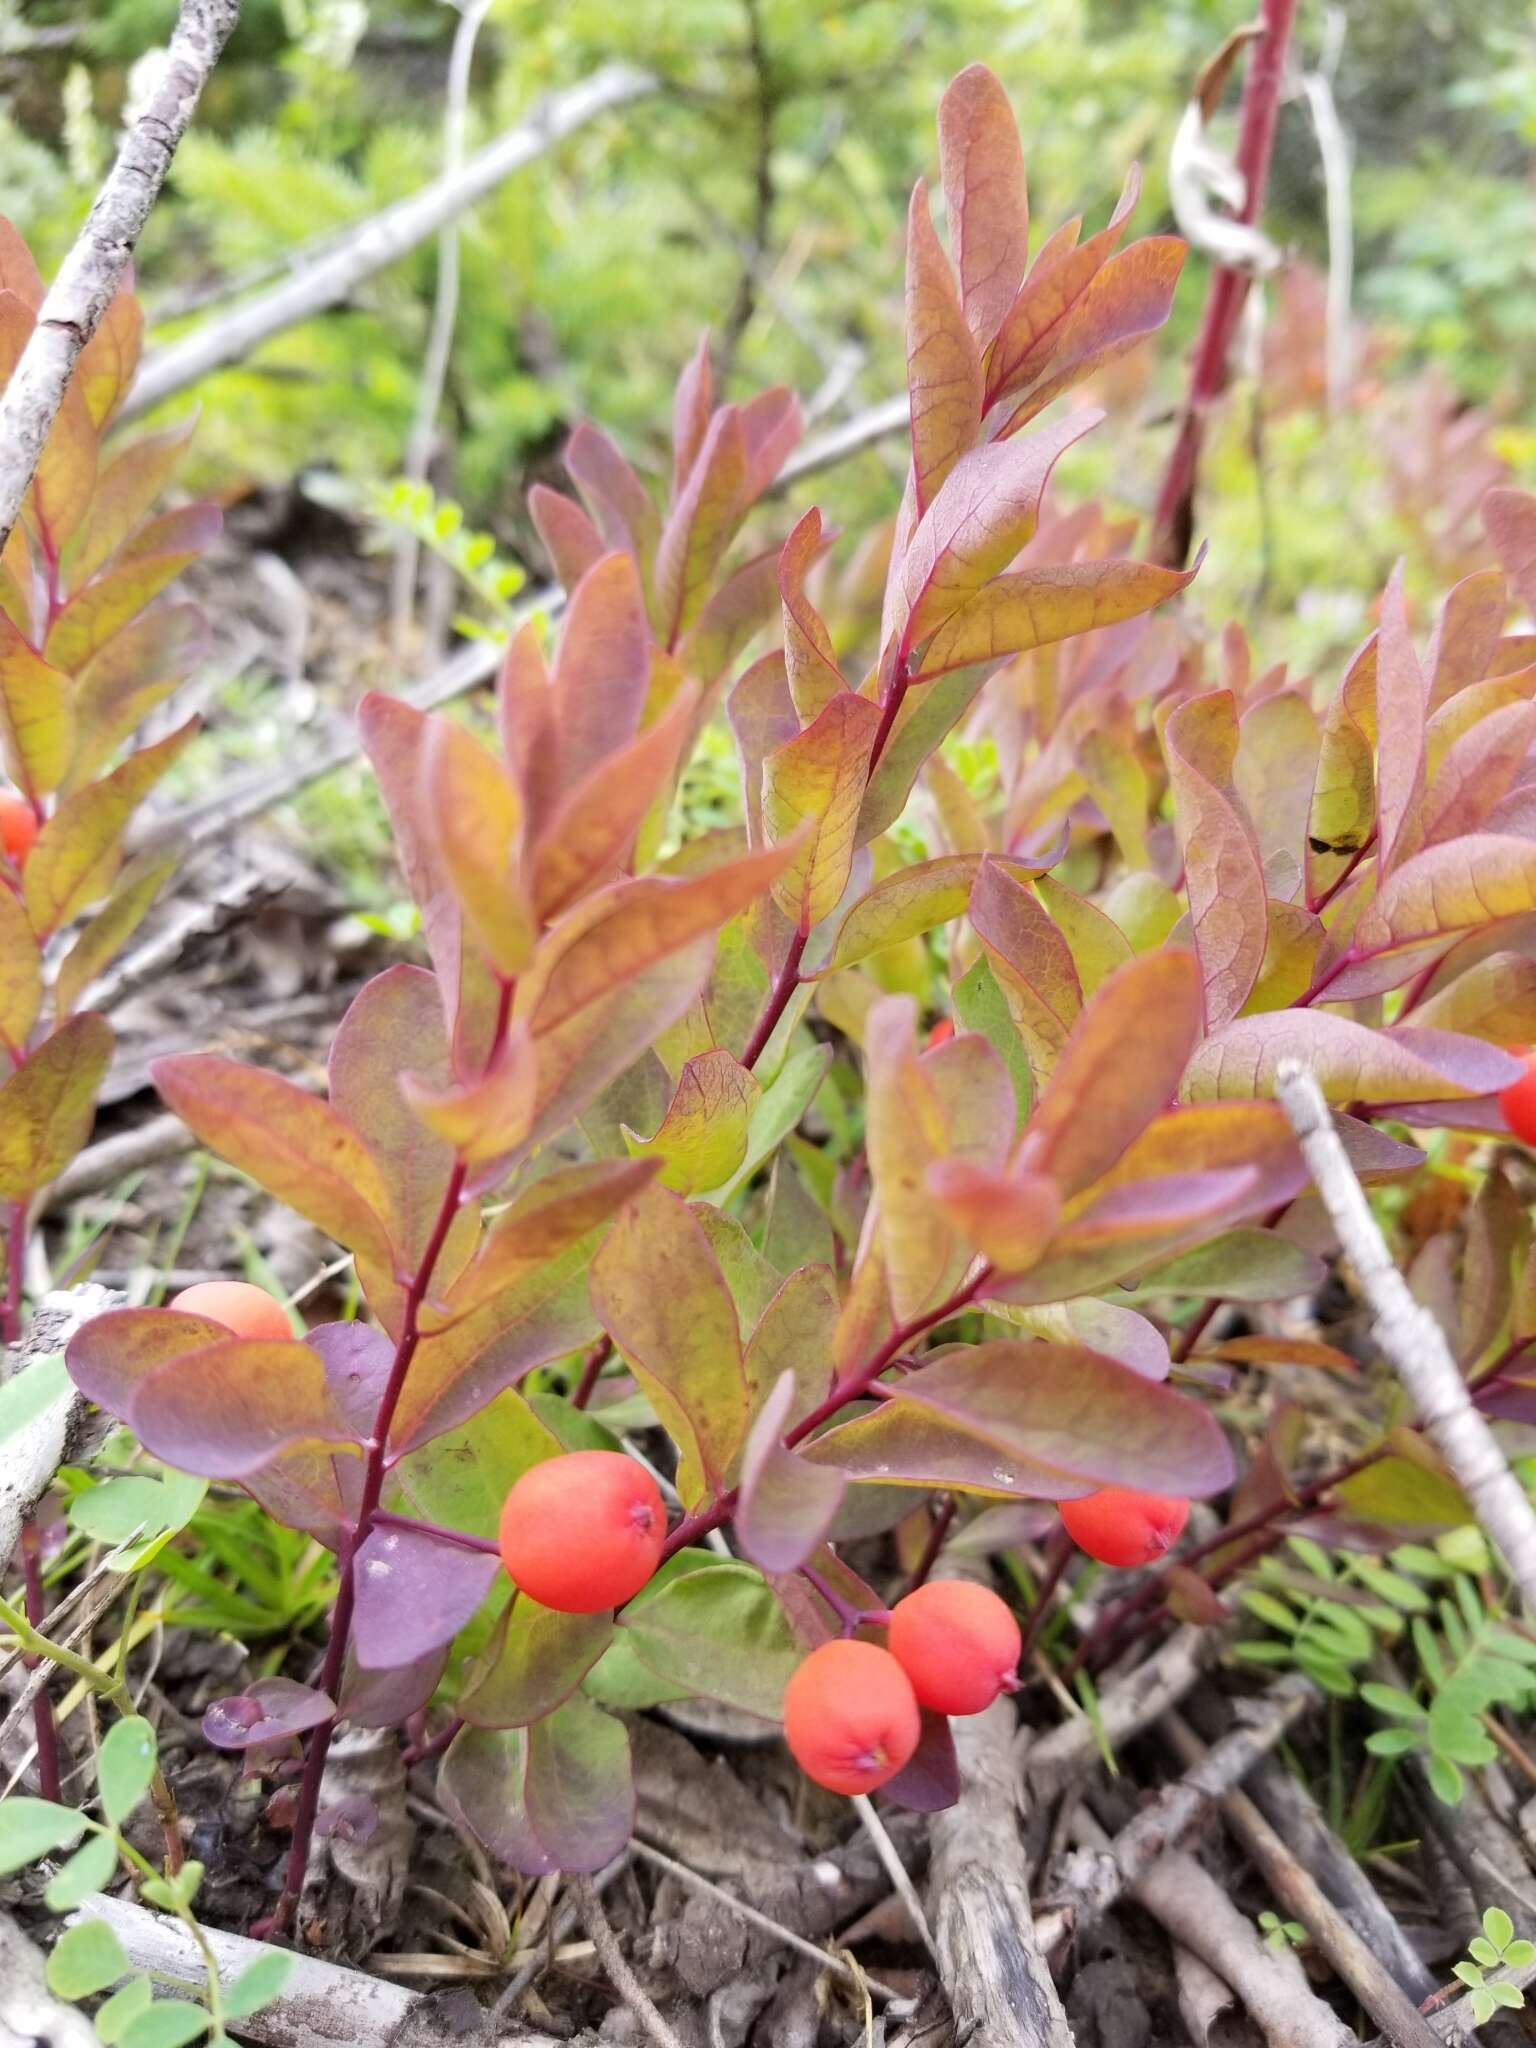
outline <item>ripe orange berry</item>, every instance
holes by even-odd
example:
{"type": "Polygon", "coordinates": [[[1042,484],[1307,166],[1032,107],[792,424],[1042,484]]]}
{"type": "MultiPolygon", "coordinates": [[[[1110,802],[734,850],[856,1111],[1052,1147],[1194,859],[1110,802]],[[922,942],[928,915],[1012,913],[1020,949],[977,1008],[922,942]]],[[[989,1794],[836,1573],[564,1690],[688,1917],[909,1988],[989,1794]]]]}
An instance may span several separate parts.
{"type": "Polygon", "coordinates": [[[11,863],[19,870],[24,863],[38,835],[39,821],[30,804],[16,793],[0,792],[0,846],[11,863]]]}
{"type": "Polygon", "coordinates": [[[967,1582],[939,1581],[922,1585],[897,1603],[890,1616],[888,1646],[905,1672],[921,1705],[947,1715],[967,1715],[983,1711],[1003,1690],[1015,1690],[1022,1643],[1019,1625],[1007,1605],[989,1588],[967,1582]]]}
{"type": "Polygon", "coordinates": [[[784,1730],[789,1749],[808,1776],[829,1790],[848,1795],[871,1792],[897,1774],[915,1753],[921,1732],[920,1712],[911,1681],[891,1652],[863,1640],[847,1639],[823,1643],[800,1664],[786,1687],[784,1730]]]}
{"type": "Polygon", "coordinates": [[[260,1340],[292,1340],[293,1330],[286,1312],[274,1298],[255,1284],[233,1281],[199,1283],[179,1293],[167,1304],[170,1309],[203,1316],[224,1325],[235,1337],[260,1340]]]}
{"type": "Polygon", "coordinates": [[[659,1490],[650,1475],[633,1460],[615,1451],[580,1451],[534,1465],[515,1482],[504,1501],[498,1543],[504,1567],[517,1587],[538,1604],[557,1611],[585,1614],[623,1605],[647,1584],[659,1564],[666,1537],[666,1514],[659,1490]]]}
{"type": "Polygon", "coordinates": [[[1536,1145],[1536,1051],[1519,1048],[1511,1048],[1522,1060],[1524,1069],[1521,1077],[1502,1092],[1499,1098],[1501,1109],[1511,1132],[1524,1143],[1536,1145]]]}
{"type": "Polygon", "coordinates": [[[926,1042],[929,1050],[952,1039],[955,1035],[955,1026],[952,1018],[942,1017],[930,1028],[926,1042]]]}
{"type": "Polygon", "coordinates": [[[1157,1559],[1171,1547],[1188,1521],[1189,1500],[1109,1486],[1081,1499],[1061,1501],[1060,1508],[1064,1526],[1077,1545],[1096,1560],[1111,1566],[1137,1566],[1157,1559]]]}

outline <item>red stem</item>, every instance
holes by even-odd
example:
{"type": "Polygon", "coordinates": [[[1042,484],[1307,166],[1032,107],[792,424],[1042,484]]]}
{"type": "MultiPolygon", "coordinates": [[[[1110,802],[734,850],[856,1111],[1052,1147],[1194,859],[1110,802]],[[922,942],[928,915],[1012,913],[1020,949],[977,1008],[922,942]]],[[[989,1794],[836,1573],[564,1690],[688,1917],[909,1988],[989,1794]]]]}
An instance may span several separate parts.
{"type": "Polygon", "coordinates": [[[799,983],[799,969],[809,934],[807,929],[797,929],[792,938],[764,1009],[757,1022],[742,1056],[742,1065],[751,1070],[761,1056],[799,983]]]}
{"type": "Polygon", "coordinates": [[[492,1555],[499,1555],[499,1546],[494,1541],[423,1519],[378,1508],[373,1511],[372,1525],[391,1527],[423,1534],[464,1549],[492,1555]]]}
{"type": "MultiPolygon", "coordinates": [[[[61,1800],[61,1778],[58,1734],[52,1701],[45,1683],[33,1701],[33,1714],[40,1796],[56,1804],[61,1800]]],[[[47,1616],[38,1531],[31,1521],[23,1525],[20,1546],[22,1558],[25,1614],[33,1628],[41,1629],[47,1616]]],[[[30,1655],[23,1658],[25,1669],[34,1670],[42,1660],[39,1656],[30,1655]]]]}
{"type": "MultiPolygon", "coordinates": [[[[467,1162],[460,1158],[449,1175],[437,1217],[406,1296],[395,1356],[365,1450],[363,1485],[355,1524],[338,1546],[340,1578],[327,1647],[318,1682],[319,1689],[336,1700],[343,1675],[355,1602],[352,1563],[377,1515],[388,1462],[388,1444],[393,1421],[420,1338],[419,1316],[435,1269],[461,1204],[468,1173],[467,1162]]],[[[291,1920],[304,1883],[328,1754],[336,1724],[336,1716],[314,1728],[308,1745],[282,1891],[269,1926],[273,1933],[283,1932],[291,1920]]],[[[489,1069],[505,1037],[511,1013],[513,983],[503,980],[487,1063],[489,1069]]]]}
{"type": "MultiPolygon", "coordinates": [[[[1213,273],[1194,357],[1189,393],[1157,503],[1151,551],[1155,560],[1179,568],[1187,561],[1193,529],[1195,491],[1207,413],[1225,390],[1232,348],[1250,284],[1248,271],[1219,265],[1213,273]]],[[[1245,203],[1238,218],[1247,226],[1257,225],[1265,203],[1287,52],[1298,0],[1262,0],[1262,34],[1253,45],[1242,102],[1236,165],[1245,182],[1245,203]]]]}
{"type": "Polygon", "coordinates": [[[605,1335],[594,1342],[587,1353],[578,1382],[570,1397],[570,1404],[577,1409],[586,1408],[597,1385],[604,1366],[613,1353],[612,1337],[605,1335]]]}
{"type": "MultiPolygon", "coordinates": [[[[865,1365],[855,1370],[834,1388],[827,1398],[797,1424],[783,1439],[786,1448],[794,1448],[849,1402],[867,1395],[880,1375],[913,1340],[964,1309],[993,1277],[989,1264],[942,1303],[898,1326],[865,1365]]],[[[734,1510],[739,1490],[732,1488],[708,1505],[685,1515],[669,1535],[662,1558],[670,1557],[724,1523],[734,1510]]]]}
{"type": "Polygon", "coordinates": [[[907,654],[904,650],[898,662],[891,685],[882,702],[880,721],[877,727],[871,749],[869,772],[871,778],[885,750],[910,682],[907,654]]]}
{"type": "Polygon", "coordinates": [[[942,1500],[934,1517],[920,1557],[906,1584],[905,1592],[909,1594],[925,1584],[935,1564],[955,1518],[957,1504],[953,1494],[946,1494],[942,1500]]]}
{"type": "Polygon", "coordinates": [[[1049,1614],[1051,1599],[1070,1559],[1074,1545],[1064,1526],[1058,1526],[1052,1536],[1044,1571],[1024,1629],[1020,1655],[1020,1665],[1031,1654],[1049,1614]]]}

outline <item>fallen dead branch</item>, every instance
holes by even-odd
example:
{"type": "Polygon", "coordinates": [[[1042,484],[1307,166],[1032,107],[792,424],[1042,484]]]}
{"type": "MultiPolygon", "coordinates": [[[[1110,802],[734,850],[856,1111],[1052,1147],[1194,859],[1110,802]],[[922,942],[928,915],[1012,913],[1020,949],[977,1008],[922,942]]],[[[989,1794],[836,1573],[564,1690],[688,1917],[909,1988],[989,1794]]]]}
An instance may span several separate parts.
{"type": "MultiPolygon", "coordinates": [[[[17,1545],[22,1525],[34,1510],[61,1463],[84,1450],[83,1438],[88,1425],[84,1403],[71,1384],[9,1439],[0,1466],[0,1559],[9,1558],[17,1545]]],[[[46,1295],[35,1310],[24,1343],[11,1354],[6,1377],[63,1349],[81,1323],[121,1302],[121,1296],[95,1283],[46,1295]]]]}
{"type": "MultiPolygon", "coordinates": [[[[384,1979],[323,1961],[308,1952],[292,1952],[290,1973],[283,1993],[254,2016],[231,2023],[232,2032],[269,2048],[383,2048],[386,2042],[402,2048],[428,2035],[416,2029],[432,2010],[427,1997],[384,1979]]],[[[184,1983],[190,1994],[204,1981],[203,1964],[193,1941],[179,1922],[124,1899],[96,1893],[70,1919],[70,1925],[91,1918],[103,1920],[115,1930],[133,1966],[184,1983]]],[[[255,1959],[270,1952],[266,1945],[243,1936],[205,1929],[222,1983],[227,1984],[255,1959]]],[[[549,2037],[514,2025],[498,2033],[498,2048],[550,2048],[549,2037]]],[[[440,2025],[433,2025],[432,2037],[442,2039],[440,2025]]]]}
{"type": "MultiPolygon", "coordinates": [[[[1212,1875],[1190,1854],[1175,1851],[1159,1858],[1137,1877],[1130,1894],[1179,1943],[1231,1988],[1263,2034],[1269,2048],[1359,2048],[1354,2034],[1311,1989],[1295,1953],[1270,1948],[1212,1875]]],[[[1071,1827],[1081,1849],[1101,1857],[1110,1853],[1110,1838],[1081,1805],[1071,1827]]]]}
{"type": "MultiPolygon", "coordinates": [[[[931,1816],[928,1891],[940,1978],[953,2014],[956,2038],[995,2048],[1073,2048],[1073,2037],[1036,1933],[1030,1905],[1029,1873],[1020,1826],[1021,1783],[1015,1756],[1017,1717],[1011,1701],[1002,1697],[981,1713],[955,1721],[953,1731],[962,1787],[957,1804],[931,1816]]],[[[937,1576],[981,1576],[967,1561],[943,1559],[937,1576]]]]}
{"type": "Polygon", "coordinates": [[[1185,1626],[1178,1629],[1153,1655],[1101,1694],[1097,1723],[1084,1715],[1064,1723],[1031,1745],[1025,1771],[1032,1794],[1043,1799],[1055,1794],[1080,1772],[1091,1768],[1100,1756],[1100,1733],[1113,1751],[1132,1739],[1185,1697],[1220,1649],[1221,1631],[1185,1626]]]}
{"type": "Polygon", "coordinates": [[[637,2022],[658,2048],[682,2048],[679,2039],[636,1977],[606,1916],[601,1897],[591,1875],[572,1876],[570,1882],[585,1925],[610,1984],[622,1998],[637,2022]]]}
{"type": "Polygon", "coordinates": [[[1513,1476],[1486,1419],[1473,1407],[1465,1380],[1431,1311],[1416,1301],[1386,1245],[1329,1114],[1316,1078],[1295,1059],[1279,1063],[1277,1095],[1296,1133],[1311,1175],[1373,1314],[1373,1338],[1411,1397],[1426,1436],[1441,1454],[1520,1587],[1527,1607],[1536,1614],[1536,1513],[1521,1483],[1513,1476]]]}
{"type": "Polygon", "coordinates": [[[1320,1696],[1313,1683],[1294,1672],[1279,1680],[1267,1693],[1248,1722],[1222,1738],[1180,1778],[1164,1788],[1107,1844],[1103,1854],[1071,1858],[1050,1904],[1077,1925],[1101,1915],[1184,1837],[1212,1802],[1226,1796],[1320,1696]]]}
{"type": "Polygon", "coordinates": [[[182,0],[177,25],[167,49],[164,71],[150,99],[126,135],[113,166],[39,310],[35,326],[0,399],[0,549],[7,541],[65,395],[74,366],[116,291],[175,152],[204,87],[239,16],[239,0],[182,0]]]}
{"type": "Polygon", "coordinates": [[[598,115],[656,91],[656,81],[643,71],[616,64],[604,66],[579,84],[539,100],[524,119],[471,156],[458,171],[449,172],[363,222],[346,239],[297,269],[272,289],[217,316],[147,356],[121,415],[134,418],[224,365],[244,359],[260,343],[342,301],[359,284],[428,239],[469,206],[598,115]]]}
{"type": "Polygon", "coordinates": [[[1249,1780],[1250,1795],[1297,1857],[1410,1997],[1420,2004],[1435,1990],[1435,1979],[1370,1880],[1332,1830],[1306,1787],[1275,1757],[1261,1760],[1249,1780]]]}
{"type": "MultiPolygon", "coordinates": [[[[1413,2002],[1247,1795],[1234,1787],[1221,1801],[1223,1815],[1279,1904],[1306,1928],[1329,1964],[1385,2033],[1393,2048],[1437,2048],[1436,2037],[1413,2002]]],[[[1161,1725],[1176,1755],[1186,1767],[1199,1769],[1213,1754],[1177,1713],[1168,1714],[1161,1725]]]]}

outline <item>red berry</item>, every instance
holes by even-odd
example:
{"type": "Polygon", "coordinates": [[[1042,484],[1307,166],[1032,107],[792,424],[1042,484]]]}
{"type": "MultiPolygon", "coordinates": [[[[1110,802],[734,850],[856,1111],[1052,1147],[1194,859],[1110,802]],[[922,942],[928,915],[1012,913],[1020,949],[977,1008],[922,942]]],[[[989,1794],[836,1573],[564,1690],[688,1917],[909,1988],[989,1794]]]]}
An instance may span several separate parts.
{"type": "Polygon", "coordinates": [[[170,1309],[204,1317],[224,1325],[235,1337],[260,1340],[292,1340],[293,1332],[287,1313],[273,1297],[259,1287],[246,1282],[220,1281],[196,1284],[175,1296],[167,1305],[170,1309]]]}
{"type": "Polygon", "coordinates": [[[1061,1501],[1060,1508],[1064,1526],[1077,1545],[1095,1559],[1110,1566],[1138,1566],[1162,1556],[1173,1545],[1188,1520],[1189,1500],[1109,1486],[1081,1499],[1061,1501]]]}
{"type": "Polygon", "coordinates": [[[1499,1098],[1501,1108],[1511,1133],[1527,1144],[1536,1145],[1536,1051],[1512,1048],[1522,1060],[1523,1071],[1519,1079],[1503,1090],[1499,1098]]]}
{"type": "Polygon", "coordinates": [[[648,1583],[659,1564],[666,1537],[666,1512],[654,1479],[633,1460],[617,1452],[583,1451],[556,1457],[533,1466],[514,1483],[504,1502],[499,1531],[500,1554],[508,1574],[523,1593],[542,1606],[567,1613],[594,1613],[624,1604],[648,1583]]]}
{"type": "Polygon", "coordinates": [[[39,821],[30,804],[21,796],[7,792],[0,794],[0,846],[11,863],[19,870],[24,863],[38,835],[39,821]]]}
{"type": "Polygon", "coordinates": [[[916,1750],[921,1730],[919,1707],[911,1681],[891,1652],[863,1640],[847,1639],[824,1642],[799,1665],[786,1687],[784,1730],[789,1749],[808,1776],[829,1790],[848,1795],[871,1792],[901,1771],[916,1750]]]}
{"type": "Polygon", "coordinates": [[[1022,1644],[1019,1626],[1008,1606],[989,1588],[961,1581],[936,1581],[921,1586],[895,1604],[889,1623],[889,1648],[909,1678],[919,1704],[949,1716],[982,1712],[1002,1691],[1015,1689],[1022,1644]]]}
{"type": "Polygon", "coordinates": [[[955,1035],[955,1026],[953,1020],[947,1017],[941,1017],[931,1028],[927,1037],[927,1047],[931,1049],[952,1039],[955,1035]]]}

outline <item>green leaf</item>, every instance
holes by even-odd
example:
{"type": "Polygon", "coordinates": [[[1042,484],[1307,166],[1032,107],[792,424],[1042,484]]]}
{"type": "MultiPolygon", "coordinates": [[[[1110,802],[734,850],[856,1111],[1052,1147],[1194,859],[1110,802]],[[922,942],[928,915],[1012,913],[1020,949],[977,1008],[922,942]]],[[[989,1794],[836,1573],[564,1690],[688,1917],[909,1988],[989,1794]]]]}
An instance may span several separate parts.
{"type": "Polygon", "coordinates": [[[1490,1968],[1498,1966],[1500,1958],[1500,1948],[1489,1940],[1479,1936],[1473,1938],[1468,1945],[1470,1955],[1479,1963],[1490,1968]]]}
{"type": "Polygon", "coordinates": [[[1523,1968],[1536,1960],[1536,1944],[1522,1938],[1506,1943],[1503,1949],[1503,1961],[1509,1968],[1523,1968]]]}
{"type": "Polygon", "coordinates": [[[117,1934],[104,1920],[88,1919],[66,1929],[47,1958],[46,1975],[48,1986],[57,1996],[75,2001],[106,1989],[129,1970],[129,1962],[117,1934]]]}
{"type": "Polygon", "coordinates": [[[618,1622],[642,1661],[662,1679],[772,1721],[782,1718],[783,1690],[803,1656],[780,1605],[759,1573],[739,1563],[721,1563],[682,1577],[651,1598],[624,1611],[618,1622]]]}
{"type": "Polygon", "coordinates": [[[1465,1784],[1461,1771],[1448,1759],[1436,1754],[1430,1757],[1427,1769],[1427,1776],[1431,1788],[1442,1802],[1451,1805],[1459,1804],[1464,1794],[1465,1784]]]}
{"type": "Polygon", "coordinates": [[[150,2006],[153,1996],[151,1981],[146,1974],[133,1977],[99,2007],[93,2017],[93,2024],[102,2042],[109,2048],[120,2042],[127,2025],[150,2006]]]}
{"type": "Polygon", "coordinates": [[[85,1144],[95,1116],[97,1092],[111,1058],[114,1042],[111,1027],[96,1013],[86,1012],[69,1019],[24,1058],[0,1086],[0,1197],[20,1201],[57,1176],[85,1144]]]}
{"type": "Polygon", "coordinates": [[[1492,1997],[1496,2006],[1506,2009],[1522,2009],[1525,2003],[1522,1989],[1506,1981],[1499,1981],[1487,1986],[1487,1991],[1492,1997]]]}
{"type": "Polygon", "coordinates": [[[1400,1727],[1375,1731],[1365,1738],[1365,1747],[1370,1753],[1383,1757],[1395,1757],[1408,1754],[1420,1746],[1420,1735],[1416,1730],[1400,1727]]]}
{"type": "MultiPolygon", "coordinates": [[[[1514,1929],[1511,1917],[1503,1909],[1491,1905],[1482,1915],[1482,1931],[1498,1954],[1502,1954],[1513,1937],[1514,1929]]],[[[1473,1945],[1471,1952],[1476,1956],[1477,1950],[1473,1945]]]]}
{"type": "Polygon", "coordinates": [[[168,1999],[156,2002],[128,2023],[119,2040],[119,2048],[180,2048],[202,2035],[211,2024],[209,2015],[201,2006],[180,2000],[168,1999]]]}
{"type": "Polygon", "coordinates": [[[285,1952],[273,1950],[258,1957],[243,1968],[223,1993],[224,2013],[229,2018],[242,2018],[251,2015],[280,1995],[290,1974],[293,1958],[285,1952]]]}
{"type": "Polygon", "coordinates": [[[1462,1982],[1473,1989],[1483,1985],[1483,1972],[1476,1964],[1469,1962],[1461,1962],[1454,1967],[1453,1974],[1462,1982]]]}
{"type": "Polygon", "coordinates": [[[1033,1080],[1029,1057],[989,958],[983,952],[954,986],[953,997],[956,1014],[965,1029],[981,1033],[1001,1056],[1012,1084],[1020,1124],[1028,1117],[1033,1098],[1033,1080]]]}
{"type": "Polygon", "coordinates": [[[1378,1711],[1396,1717],[1418,1722],[1425,1720],[1425,1709],[1404,1691],[1381,1683],[1369,1682],[1360,1686],[1361,1697],[1378,1711]]]}
{"type": "Polygon", "coordinates": [[[459,1815],[498,1860],[527,1875],[600,1870],[628,1841],[633,1821],[634,1797],[627,1732],[621,1723],[577,1695],[526,1730],[461,1729],[439,1770],[438,1796],[450,1812],[459,1815]]]}
{"type": "Polygon", "coordinates": [[[62,1913],[74,1910],[88,1894],[103,1889],[112,1877],[117,1863],[116,1844],[110,1834],[102,1833],[92,1836],[63,1866],[51,1879],[44,1893],[45,1902],[51,1912],[62,1913]]]}
{"type": "Polygon", "coordinates": [[[24,1428],[56,1401],[73,1391],[62,1351],[37,1360],[0,1385],[0,1446],[24,1428]]]}
{"type": "Polygon", "coordinates": [[[85,1817],[70,1808],[42,1799],[14,1795],[0,1802],[0,1876],[7,1875],[61,1848],[74,1845],[85,1828],[85,1817]]]}
{"type": "Polygon", "coordinates": [[[122,1823],[145,1795],[156,1768],[157,1744],[153,1725],[143,1716],[133,1716],[114,1723],[101,1743],[97,1766],[98,1782],[104,1815],[114,1826],[122,1823]]]}

